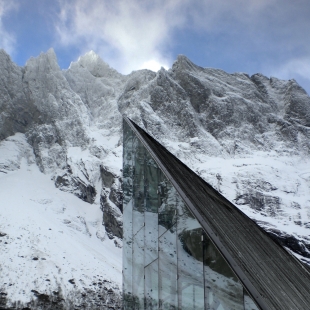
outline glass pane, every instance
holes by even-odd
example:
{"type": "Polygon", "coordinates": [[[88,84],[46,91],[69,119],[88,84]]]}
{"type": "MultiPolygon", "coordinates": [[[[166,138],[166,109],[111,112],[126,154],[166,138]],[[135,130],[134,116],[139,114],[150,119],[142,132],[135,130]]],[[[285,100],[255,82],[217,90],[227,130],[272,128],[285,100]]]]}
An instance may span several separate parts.
{"type": "Polygon", "coordinates": [[[158,194],[158,186],[161,175],[161,172],[156,163],[152,158],[148,152],[146,154],[145,185],[146,206],[145,213],[145,266],[149,264],[153,261],[158,258],[158,208],[160,204],[160,198],[158,194]]]}
{"type": "Polygon", "coordinates": [[[214,310],[244,310],[243,301],[243,289],[242,285],[220,253],[208,237],[204,233],[204,265],[205,287],[205,301],[207,309],[214,310]]]}
{"type": "Polygon", "coordinates": [[[159,208],[160,204],[159,185],[162,180],[163,175],[157,164],[150,154],[146,151],[145,156],[145,179],[146,201],[146,210],[157,213],[159,208]]]}
{"type": "Polygon", "coordinates": [[[133,309],[144,309],[144,229],[142,229],[133,237],[133,249],[132,272],[132,276],[133,296],[133,309]]]}
{"type": "Polygon", "coordinates": [[[248,295],[246,291],[244,289],[244,309],[247,310],[259,310],[259,309],[256,305],[252,298],[248,295]]]}
{"type": "Polygon", "coordinates": [[[158,185],[158,190],[160,198],[159,217],[159,236],[161,235],[168,229],[174,225],[176,221],[176,209],[177,205],[180,200],[180,196],[179,195],[171,184],[166,178],[162,172],[160,183],[158,185]]]}
{"type": "Polygon", "coordinates": [[[124,120],[123,125],[123,196],[124,194],[123,201],[123,210],[124,210],[129,202],[132,198],[133,182],[133,151],[132,147],[133,147],[132,143],[133,133],[128,124],[124,120]]]}
{"type": "Polygon", "coordinates": [[[176,224],[162,235],[159,239],[159,309],[177,309],[177,262],[176,239],[176,224]]]}
{"type": "Polygon", "coordinates": [[[132,309],[132,261],[133,263],[132,256],[132,206],[128,205],[123,212],[123,251],[123,297],[124,309],[132,309]]]}
{"type": "Polygon", "coordinates": [[[132,141],[133,133],[128,124],[124,120],[123,125],[123,191],[124,195],[123,204],[123,303],[124,309],[133,309],[132,300],[132,193],[133,179],[132,181],[133,174],[132,141]]]}
{"type": "Polygon", "coordinates": [[[151,264],[149,265],[145,268],[145,309],[148,310],[154,310],[158,309],[158,259],[151,264]]]}
{"type": "Polygon", "coordinates": [[[145,197],[144,192],[144,180],[145,158],[145,149],[143,145],[136,136],[133,138],[134,160],[134,171],[133,194],[133,234],[135,235],[144,225],[144,208],[145,204],[144,197],[145,197]]]}
{"type": "Polygon", "coordinates": [[[145,266],[149,264],[153,261],[158,258],[158,215],[157,213],[149,212],[145,212],[145,227],[144,231],[145,237],[145,254],[144,252],[145,258],[145,266]]]}
{"type": "Polygon", "coordinates": [[[202,228],[198,222],[184,205],[183,214],[182,216],[178,217],[177,226],[177,243],[178,265],[178,292],[179,308],[183,310],[190,310],[194,309],[199,310],[204,310],[204,289],[203,266],[203,253],[202,232],[202,228]]]}

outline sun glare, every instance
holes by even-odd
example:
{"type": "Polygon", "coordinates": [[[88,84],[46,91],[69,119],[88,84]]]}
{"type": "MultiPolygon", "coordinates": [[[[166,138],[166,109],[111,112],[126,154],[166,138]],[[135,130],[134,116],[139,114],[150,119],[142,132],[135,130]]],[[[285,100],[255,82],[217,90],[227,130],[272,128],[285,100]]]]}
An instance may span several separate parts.
{"type": "Polygon", "coordinates": [[[142,64],[140,69],[148,69],[152,71],[157,72],[162,67],[164,67],[167,71],[169,68],[168,64],[165,64],[156,60],[152,59],[152,60],[147,61],[142,64]]]}

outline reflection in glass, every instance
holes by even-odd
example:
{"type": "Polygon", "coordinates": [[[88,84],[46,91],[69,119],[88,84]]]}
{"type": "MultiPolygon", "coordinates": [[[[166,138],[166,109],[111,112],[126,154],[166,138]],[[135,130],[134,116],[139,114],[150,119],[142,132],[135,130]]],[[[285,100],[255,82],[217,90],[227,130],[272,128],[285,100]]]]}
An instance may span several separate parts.
{"type": "Polygon", "coordinates": [[[250,297],[246,291],[245,289],[244,292],[244,310],[259,310],[259,309],[256,305],[252,298],[250,297]]]}
{"type": "Polygon", "coordinates": [[[145,266],[145,309],[148,310],[153,310],[158,309],[158,259],[149,264],[146,268],[145,266]]]}
{"type": "Polygon", "coordinates": [[[208,310],[243,310],[243,288],[240,282],[233,272],[228,264],[209,238],[204,233],[204,266],[205,288],[205,302],[208,310]]]}
{"type": "Polygon", "coordinates": [[[158,208],[160,204],[160,198],[158,192],[158,186],[161,175],[161,172],[153,158],[146,152],[145,161],[145,194],[146,198],[145,219],[145,265],[149,264],[153,261],[158,258],[158,208]]]}
{"type": "Polygon", "coordinates": [[[144,303],[144,229],[140,229],[134,237],[133,240],[133,253],[132,270],[133,302],[133,309],[143,309],[144,303]]]}
{"type": "Polygon", "coordinates": [[[145,248],[144,246],[145,254],[144,252],[145,258],[145,265],[149,264],[153,261],[158,258],[158,213],[155,213],[146,211],[145,214],[145,226],[144,230],[145,238],[145,248]]]}
{"type": "Polygon", "coordinates": [[[145,156],[145,149],[143,145],[136,136],[133,138],[134,160],[134,171],[133,194],[133,234],[136,234],[138,230],[140,230],[144,225],[144,210],[145,206],[144,183],[145,156]]]}
{"type": "Polygon", "coordinates": [[[123,216],[125,220],[123,228],[123,303],[124,309],[133,309],[132,300],[132,184],[133,186],[132,177],[133,170],[132,145],[132,141],[133,133],[128,124],[125,121],[123,124],[123,143],[124,147],[123,152],[123,191],[124,195],[123,204],[123,216]]]}
{"type": "Polygon", "coordinates": [[[159,186],[160,183],[162,178],[162,173],[155,161],[150,155],[147,151],[145,157],[145,179],[146,201],[146,210],[157,213],[160,205],[160,201],[159,186]]]}
{"type": "Polygon", "coordinates": [[[200,225],[187,208],[183,204],[182,216],[178,217],[177,226],[177,246],[178,268],[178,303],[180,309],[189,310],[195,309],[200,310],[204,310],[204,289],[203,266],[203,254],[202,233],[202,229],[200,225]]]}
{"type": "Polygon", "coordinates": [[[180,199],[179,195],[175,189],[162,173],[162,178],[159,184],[158,188],[160,196],[159,219],[159,235],[162,235],[166,230],[170,228],[175,224],[176,220],[176,205],[180,199]]]}
{"type": "Polygon", "coordinates": [[[123,292],[124,296],[123,297],[124,309],[132,309],[132,266],[133,262],[132,255],[132,206],[129,205],[124,209],[123,214],[124,218],[126,218],[126,223],[123,228],[123,292]]]}
{"type": "Polygon", "coordinates": [[[177,309],[177,260],[176,237],[176,224],[162,235],[159,239],[159,309],[166,309],[168,310],[177,309]]]}
{"type": "Polygon", "coordinates": [[[123,180],[123,209],[125,209],[128,203],[132,200],[133,180],[133,144],[132,146],[133,133],[129,126],[125,121],[123,124],[123,180]]]}

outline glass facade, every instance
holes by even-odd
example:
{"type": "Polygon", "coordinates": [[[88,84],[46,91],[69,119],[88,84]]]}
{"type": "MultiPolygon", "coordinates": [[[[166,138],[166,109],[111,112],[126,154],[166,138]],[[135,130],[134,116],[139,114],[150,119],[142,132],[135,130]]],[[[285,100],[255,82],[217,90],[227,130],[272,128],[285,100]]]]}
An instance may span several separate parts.
{"type": "Polygon", "coordinates": [[[123,159],[123,190],[124,194],[123,211],[124,220],[123,247],[123,297],[124,309],[151,309],[170,310],[174,309],[203,310],[259,310],[226,261],[195,218],[188,207],[129,125],[124,121],[123,130],[124,144],[123,159]]]}

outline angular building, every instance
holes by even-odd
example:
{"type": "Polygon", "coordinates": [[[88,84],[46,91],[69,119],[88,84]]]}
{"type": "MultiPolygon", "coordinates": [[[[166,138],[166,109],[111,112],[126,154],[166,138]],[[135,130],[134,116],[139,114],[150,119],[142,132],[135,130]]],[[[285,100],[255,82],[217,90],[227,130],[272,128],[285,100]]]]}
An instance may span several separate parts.
{"type": "Polygon", "coordinates": [[[310,309],[310,273],[299,261],[271,239],[268,234],[237,208],[181,162],[149,135],[129,119],[124,116],[123,129],[123,190],[124,194],[123,211],[123,295],[124,309],[138,309],[239,310],[274,309],[278,310],[289,309],[310,309]]]}

